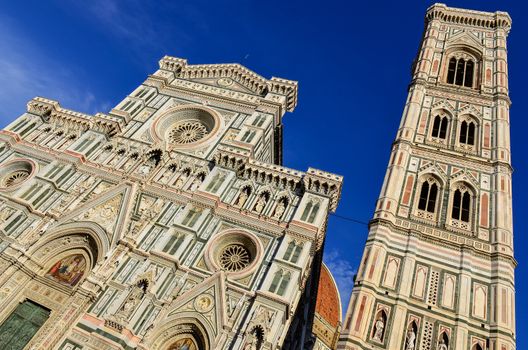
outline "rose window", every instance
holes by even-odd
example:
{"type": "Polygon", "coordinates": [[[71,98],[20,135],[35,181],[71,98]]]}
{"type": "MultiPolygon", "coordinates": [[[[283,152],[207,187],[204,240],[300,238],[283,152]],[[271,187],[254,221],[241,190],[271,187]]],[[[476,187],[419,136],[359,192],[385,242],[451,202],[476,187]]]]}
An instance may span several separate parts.
{"type": "Polygon", "coordinates": [[[11,187],[19,184],[25,181],[29,176],[30,175],[28,171],[24,170],[19,170],[7,175],[2,181],[2,187],[11,187]]]}
{"type": "Polygon", "coordinates": [[[158,117],[151,126],[151,130],[154,140],[164,142],[169,149],[190,149],[202,146],[215,137],[220,129],[222,124],[222,119],[220,114],[216,111],[208,107],[197,105],[179,105],[170,108],[158,117]]]}
{"type": "Polygon", "coordinates": [[[208,129],[204,124],[199,121],[184,121],[175,125],[169,132],[168,136],[171,143],[180,144],[184,145],[196,142],[204,138],[208,133],[208,129]]]}
{"type": "Polygon", "coordinates": [[[237,244],[232,244],[225,247],[221,252],[219,261],[222,268],[228,271],[233,272],[241,271],[249,265],[251,260],[249,251],[243,245],[237,244]]]}
{"type": "Polygon", "coordinates": [[[34,162],[29,160],[23,159],[15,159],[0,165],[0,190],[7,190],[11,191],[20,186],[29,179],[35,172],[35,166],[34,162]]]}

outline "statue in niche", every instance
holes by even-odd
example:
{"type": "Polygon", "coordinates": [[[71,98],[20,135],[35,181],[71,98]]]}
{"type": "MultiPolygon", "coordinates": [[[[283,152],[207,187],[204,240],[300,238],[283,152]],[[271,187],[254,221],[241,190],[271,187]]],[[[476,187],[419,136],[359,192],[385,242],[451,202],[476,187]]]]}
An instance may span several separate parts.
{"type": "Polygon", "coordinates": [[[274,212],[273,217],[274,218],[278,220],[280,220],[285,211],[285,207],[284,200],[280,200],[277,205],[274,212]]]}
{"type": "Polygon", "coordinates": [[[113,167],[114,166],[116,165],[121,158],[119,152],[109,161],[111,162],[108,162],[108,165],[113,167]]]}
{"type": "Polygon", "coordinates": [[[148,164],[146,163],[142,165],[141,166],[139,169],[139,173],[143,176],[145,176],[149,174],[151,170],[151,166],[148,164]]]}
{"type": "Polygon", "coordinates": [[[242,190],[235,204],[236,207],[242,208],[247,200],[249,196],[250,192],[250,189],[247,187],[243,189],[242,190]]]}
{"type": "Polygon", "coordinates": [[[14,210],[10,208],[5,207],[4,206],[0,212],[0,223],[3,223],[9,219],[14,212],[14,210]]]}
{"type": "Polygon", "coordinates": [[[258,326],[254,327],[251,331],[247,333],[246,338],[246,342],[243,348],[243,350],[258,350],[262,348],[262,343],[263,345],[264,339],[263,330],[258,326]]]}
{"type": "Polygon", "coordinates": [[[411,327],[408,331],[406,337],[406,346],[405,350],[414,350],[415,348],[416,334],[413,328],[411,327]]]}
{"type": "Polygon", "coordinates": [[[175,184],[174,183],[175,188],[180,189],[182,188],[188,177],[190,173],[189,169],[182,172],[182,173],[178,178],[175,184]]]}
{"type": "Polygon", "coordinates": [[[167,169],[163,174],[161,178],[160,177],[160,182],[164,184],[166,184],[170,179],[174,173],[171,169],[167,169]]]}
{"type": "Polygon", "coordinates": [[[254,208],[254,211],[258,213],[262,213],[263,210],[267,203],[267,200],[266,193],[263,193],[258,197],[257,202],[254,208]]]}
{"type": "Polygon", "coordinates": [[[381,342],[383,341],[384,330],[385,328],[385,323],[382,315],[380,314],[375,323],[374,329],[374,333],[373,340],[375,340],[381,342]]]}
{"type": "Polygon", "coordinates": [[[125,301],[118,310],[115,315],[118,320],[124,321],[128,319],[132,314],[135,309],[139,304],[145,295],[147,290],[147,282],[141,281],[132,287],[130,292],[125,301]]]}
{"type": "Polygon", "coordinates": [[[252,332],[248,334],[246,339],[246,343],[243,349],[244,350],[256,350],[258,341],[257,337],[252,332]]]}
{"type": "Polygon", "coordinates": [[[202,184],[204,178],[203,176],[205,175],[199,175],[197,176],[196,176],[192,183],[191,187],[191,191],[196,191],[201,184],[202,184]]]}
{"type": "Polygon", "coordinates": [[[107,158],[112,148],[111,146],[108,146],[104,147],[101,153],[97,156],[96,160],[98,161],[102,161],[107,158]]]}
{"type": "Polygon", "coordinates": [[[442,336],[438,344],[437,350],[448,350],[448,347],[443,338],[442,336]]]}
{"type": "Polygon", "coordinates": [[[47,274],[47,276],[57,281],[70,286],[75,286],[79,281],[82,277],[85,271],[86,267],[86,261],[84,257],[79,254],[71,255],[67,257],[62,259],[54,264],[51,268],[47,274]]]}

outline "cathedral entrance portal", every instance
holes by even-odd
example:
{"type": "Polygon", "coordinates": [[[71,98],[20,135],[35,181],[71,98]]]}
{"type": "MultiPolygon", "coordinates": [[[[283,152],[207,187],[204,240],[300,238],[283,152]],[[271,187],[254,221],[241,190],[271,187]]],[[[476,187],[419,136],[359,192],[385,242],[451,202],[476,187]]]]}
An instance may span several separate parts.
{"type": "Polygon", "coordinates": [[[11,315],[4,321],[0,327],[0,349],[7,350],[22,350],[29,342],[49,317],[51,311],[31,301],[27,300],[18,305],[11,315]]]}

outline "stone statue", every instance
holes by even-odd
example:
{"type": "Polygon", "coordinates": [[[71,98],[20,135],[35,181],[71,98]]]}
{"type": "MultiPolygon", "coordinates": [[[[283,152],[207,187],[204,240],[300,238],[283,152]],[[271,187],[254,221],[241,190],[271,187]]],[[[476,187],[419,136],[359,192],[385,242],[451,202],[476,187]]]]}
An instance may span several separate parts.
{"type": "Polygon", "coordinates": [[[275,210],[273,217],[273,218],[277,219],[281,219],[282,216],[285,210],[285,206],[283,202],[284,201],[279,201],[279,202],[276,207],[275,210]]]}
{"type": "Polygon", "coordinates": [[[161,178],[160,177],[160,182],[164,183],[165,185],[168,182],[171,177],[172,177],[173,173],[171,170],[166,170],[163,174],[161,178]]]}
{"type": "Polygon", "coordinates": [[[191,186],[191,191],[196,191],[199,186],[200,186],[202,182],[198,177],[194,179],[191,186]]]}
{"type": "Polygon", "coordinates": [[[376,320],[375,325],[375,330],[373,338],[375,340],[381,342],[383,341],[383,337],[385,325],[384,321],[382,317],[380,317],[376,320]]]}
{"type": "Polygon", "coordinates": [[[438,344],[437,350],[448,350],[448,346],[445,343],[444,339],[441,338],[438,344]]]}
{"type": "Polygon", "coordinates": [[[240,208],[244,205],[248,198],[247,190],[245,188],[240,194],[235,205],[240,208]]]}
{"type": "Polygon", "coordinates": [[[264,192],[257,200],[257,202],[254,209],[257,213],[261,213],[267,203],[267,202],[264,192]]]}
{"type": "Polygon", "coordinates": [[[415,348],[416,335],[413,328],[412,330],[412,328],[408,330],[406,338],[406,346],[405,350],[414,350],[415,348]]]}
{"type": "Polygon", "coordinates": [[[244,346],[243,350],[257,350],[257,346],[258,340],[256,336],[252,332],[247,335],[246,342],[244,346]]]}
{"type": "Polygon", "coordinates": [[[148,164],[144,164],[140,167],[139,172],[140,174],[144,176],[148,175],[150,173],[151,169],[151,168],[148,164]]]}
{"type": "Polygon", "coordinates": [[[0,224],[5,222],[14,212],[14,210],[9,208],[4,207],[0,212],[0,224]]]}
{"type": "Polygon", "coordinates": [[[126,300],[119,309],[116,314],[116,318],[117,317],[122,320],[125,320],[129,318],[136,307],[140,302],[144,294],[142,289],[137,286],[133,286],[132,290],[126,300]]]}
{"type": "Polygon", "coordinates": [[[181,175],[177,180],[174,186],[176,187],[174,188],[181,189],[183,186],[184,182],[186,179],[187,178],[183,175],[181,175]]]}

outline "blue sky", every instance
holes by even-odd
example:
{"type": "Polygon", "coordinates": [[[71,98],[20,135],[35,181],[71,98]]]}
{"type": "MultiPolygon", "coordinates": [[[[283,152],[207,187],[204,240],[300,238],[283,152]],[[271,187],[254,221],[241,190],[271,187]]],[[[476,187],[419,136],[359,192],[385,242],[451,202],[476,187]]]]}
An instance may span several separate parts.
{"type": "MultiPolygon", "coordinates": [[[[328,0],[324,2],[302,1],[138,1],[97,0],[84,2],[70,0],[53,1],[4,1],[0,16],[0,128],[24,112],[26,102],[36,95],[58,100],[64,107],[89,113],[107,111],[157,69],[157,62],[165,54],[185,58],[192,64],[238,62],[266,77],[276,76],[299,81],[299,103],[295,113],[285,116],[284,165],[304,171],[310,166],[345,175],[343,195],[337,214],[365,222],[371,218],[385,172],[390,150],[400,119],[410,78],[410,68],[421,38],[425,10],[433,2],[421,1],[384,1],[357,2],[328,0]]],[[[491,11],[508,11],[514,20],[509,39],[509,60],[512,136],[516,257],[519,261],[516,276],[517,291],[518,349],[528,348],[527,299],[520,297],[528,294],[528,271],[524,258],[528,252],[523,236],[528,224],[527,204],[520,200],[528,195],[526,152],[522,131],[528,128],[525,112],[527,71],[522,67],[527,53],[528,22],[524,21],[527,7],[522,1],[450,1],[446,5],[491,11]]],[[[359,262],[367,232],[366,226],[334,217],[329,224],[325,260],[334,273],[342,293],[343,303],[347,303],[352,284],[352,276],[359,262]]]]}

